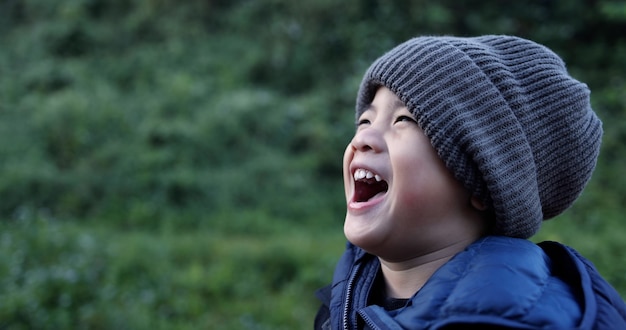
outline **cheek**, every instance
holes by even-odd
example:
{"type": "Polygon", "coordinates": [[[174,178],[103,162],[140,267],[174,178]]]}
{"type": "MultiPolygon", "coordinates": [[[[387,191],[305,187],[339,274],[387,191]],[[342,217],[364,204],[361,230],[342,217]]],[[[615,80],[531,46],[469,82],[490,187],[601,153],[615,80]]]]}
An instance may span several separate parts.
{"type": "Polygon", "coordinates": [[[437,187],[434,187],[428,183],[428,178],[421,177],[417,175],[412,177],[404,179],[400,184],[398,191],[397,197],[396,197],[399,208],[404,210],[409,213],[413,213],[417,210],[422,209],[426,206],[433,206],[433,203],[436,203],[438,192],[435,191],[437,187]]]}
{"type": "Polygon", "coordinates": [[[350,197],[350,188],[352,184],[352,177],[350,173],[349,165],[354,157],[354,153],[351,145],[349,143],[344,153],[343,160],[343,171],[344,189],[347,201],[350,197]]]}
{"type": "Polygon", "coordinates": [[[447,207],[447,202],[450,198],[450,191],[451,186],[446,172],[442,172],[439,168],[432,163],[423,159],[414,159],[412,162],[404,164],[402,174],[400,180],[396,198],[398,203],[397,205],[405,213],[415,216],[429,216],[431,212],[439,212],[447,207]]]}

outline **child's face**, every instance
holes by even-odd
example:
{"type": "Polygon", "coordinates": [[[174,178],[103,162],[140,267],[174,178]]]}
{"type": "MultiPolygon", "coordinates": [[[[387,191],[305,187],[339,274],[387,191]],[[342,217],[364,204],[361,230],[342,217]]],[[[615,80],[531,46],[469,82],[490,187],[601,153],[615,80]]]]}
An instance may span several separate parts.
{"type": "Polygon", "coordinates": [[[345,151],[343,163],[344,184],[347,202],[347,213],[344,226],[344,232],[349,241],[369,252],[387,260],[404,260],[432,252],[455,242],[469,234],[474,235],[477,231],[467,227],[478,226],[467,220],[475,221],[475,217],[470,216],[474,211],[470,205],[470,195],[447,169],[407,108],[394,93],[382,86],[377,92],[371,106],[359,119],[355,135],[345,151]]]}

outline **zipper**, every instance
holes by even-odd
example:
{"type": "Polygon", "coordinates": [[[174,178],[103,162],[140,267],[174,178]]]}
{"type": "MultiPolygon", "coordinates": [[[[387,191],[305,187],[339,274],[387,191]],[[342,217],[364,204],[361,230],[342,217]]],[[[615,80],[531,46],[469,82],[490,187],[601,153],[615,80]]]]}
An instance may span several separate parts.
{"type": "Polygon", "coordinates": [[[352,291],[354,283],[359,272],[362,264],[358,263],[355,267],[354,271],[352,273],[347,286],[345,300],[343,315],[343,330],[349,330],[349,324],[348,320],[349,316],[350,302],[352,298],[352,291]]]}
{"type": "Polygon", "coordinates": [[[379,329],[378,325],[376,325],[366,313],[358,313],[362,316],[361,317],[370,328],[374,330],[379,329]]]}

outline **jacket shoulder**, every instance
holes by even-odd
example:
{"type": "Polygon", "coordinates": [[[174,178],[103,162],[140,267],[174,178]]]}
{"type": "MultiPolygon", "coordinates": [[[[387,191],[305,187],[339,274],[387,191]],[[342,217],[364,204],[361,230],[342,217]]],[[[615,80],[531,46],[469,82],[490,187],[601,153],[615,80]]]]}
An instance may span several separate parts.
{"type": "Polygon", "coordinates": [[[581,328],[598,329],[626,329],[626,305],[619,294],[600,274],[592,263],[572,248],[556,242],[547,241],[538,244],[552,260],[562,264],[560,268],[566,271],[562,276],[571,278],[573,274],[579,275],[569,279],[572,281],[581,281],[584,294],[584,300],[586,308],[586,312],[582,322],[585,326],[581,328]],[[573,271],[574,267],[578,271],[573,271]]]}
{"type": "Polygon", "coordinates": [[[486,238],[474,244],[470,248],[458,255],[459,261],[467,264],[441,310],[450,316],[475,318],[486,323],[508,321],[531,326],[536,326],[548,324],[562,328],[572,327],[579,322],[582,312],[578,285],[573,286],[555,273],[556,268],[551,259],[539,246],[527,240],[496,236],[486,238]]]}

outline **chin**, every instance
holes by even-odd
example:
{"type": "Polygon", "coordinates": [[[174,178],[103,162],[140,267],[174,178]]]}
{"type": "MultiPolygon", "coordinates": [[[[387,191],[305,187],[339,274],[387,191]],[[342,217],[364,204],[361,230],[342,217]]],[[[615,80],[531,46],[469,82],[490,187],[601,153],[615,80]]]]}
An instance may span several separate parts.
{"type": "Polygon", "coordinates": [[[380,233],[377,232],[377,228],[373,227],[372,224],[367,225],[361,222],[363,219],[358,219],[352,218],[348,215],[344,224],[344,234],[347,240],[351,243],[369,252],[371,248],[377,246],[380,241],[380,233]]]}

